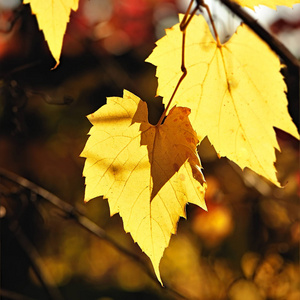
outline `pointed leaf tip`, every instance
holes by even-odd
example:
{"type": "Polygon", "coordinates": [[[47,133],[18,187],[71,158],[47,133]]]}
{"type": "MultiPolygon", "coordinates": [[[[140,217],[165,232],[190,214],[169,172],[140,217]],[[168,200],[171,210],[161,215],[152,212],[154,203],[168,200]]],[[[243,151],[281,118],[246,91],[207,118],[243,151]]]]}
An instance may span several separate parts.
{"type": "Polygon", "coordinates": [[[36,15],[37,20],[39,27],[39,29],[43,31],[44,35],[49,47],[50,51],[56,62],[54,69],[58,66],[62,47],[63,43],[63,39],[66,29],[68,23],[70,18],[71,10],[76,11],[78,7],[79,0],[24,0],[23,3],[26,4],[30,4],[32,13],[36,15]]]}
{"type": "Polygon", "coordinates": [[[159,270],[159,264],[165,249],[169,244],[171,234],[176,233],[177,225],[180,216],[185,216],[185,204],[190,202],[206,209],[204,195],[206,187],[205,182],[201,169],[201,164],[196,149],[198,141],[197,136],[188,119],[189,109],[177,107],[173,108],[168,115],[163,125],[153,126],[148,121],[147,105],[136,96],[125,90],[123,98],[113,97],[108,99],[107,104],[88,117],[93,126],[89,132],[90,136],[81,155],[86,158],[83,174],[86,178],[86,184],[85,197],[86,201],[101,195],[108,199],[111,215],[118,213],[122,216],[125,231],[130,233],[134,240],[151,259],[157,279],[162,283],[159,270]]]}

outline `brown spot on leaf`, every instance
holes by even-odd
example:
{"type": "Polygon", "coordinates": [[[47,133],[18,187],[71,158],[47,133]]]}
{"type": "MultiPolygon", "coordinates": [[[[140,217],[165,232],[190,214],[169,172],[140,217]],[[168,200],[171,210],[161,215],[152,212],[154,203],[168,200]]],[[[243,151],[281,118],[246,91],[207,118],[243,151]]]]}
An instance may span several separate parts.
{"type": "Polygon", "coordinates": [[[184,174],[180,174],[179,177],[180,180],[183,181],[185,180],[185,178],[184,174]]]}

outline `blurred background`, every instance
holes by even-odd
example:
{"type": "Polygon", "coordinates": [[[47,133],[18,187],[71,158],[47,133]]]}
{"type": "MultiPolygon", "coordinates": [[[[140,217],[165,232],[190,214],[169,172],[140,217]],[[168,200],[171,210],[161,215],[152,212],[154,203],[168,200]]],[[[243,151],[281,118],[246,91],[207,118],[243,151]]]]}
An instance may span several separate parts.
{"type": "MultiPolygon", "coordinates": [[[[129,299],[182,299],[167,288],[162,288],[150,278],[136,262],[104,240],[96,237],[81,227],[66,214],[30,189],[22,187],[25,178],[44,188],[78,209],[106,231],[108,235],[137,256],[150,268],[150,262],[124,230],[119,215],[110,217],[107,201],[99,197],[84,205],[84,181],[82,174],[84,159],[79,156],[85,144],[90,126],[86,116],[105,104],[106,97],[123,95],[123,89],[127,89],[146,101],[153,101],[150,107],[150,121],[155,122],[163,109],[160,98],[155,97],[157,84],[154,67],[144,61],[155,46],[155,41],[164,35],[164,30],[178,22],[177,14],[185,11],[189,1],[170,0],[80,0],[78,12],[72,14],[64,40],[61,63],[56,70],[50,70],[55,64],[29,6],[23,5],[20,0],[0,0],[0,155],[1,299],[65,299],[106,300],[129,299]],[[8,178],[7,170],[17,174],[18,183],[8,178]]],[[[277,151],[278,179],[285,187],[280,190],[249,170],[242,171],[233,163],[224,158],[219,159],[207,139],[198,146],[208,186],[206,198],[208,213],[191,204],[187,206],[188,220],[180,219],[177,236],[173,236],[161,262],[161,274],[165,285],[190,299],[241,299],[245,300],[268,299],[296,300],[300,298],[299,252],[300,233],[299,186],[300,182],[299,163],[299,143],[289,135],[276,130],[282,152],[277,151]]],[[[300,58],[300,3],[292,9],[279,7],[276,12],[262,6],[256,9],[256,15],[262,24],[283,42],[296,57],[300,58]]],[[[209,1],[220,35],[227,40],[239,22],[218,3],[209,1]]],[[[288,87],[289,111],[299,130],[299,76],[283,69],[288,87]]]]}

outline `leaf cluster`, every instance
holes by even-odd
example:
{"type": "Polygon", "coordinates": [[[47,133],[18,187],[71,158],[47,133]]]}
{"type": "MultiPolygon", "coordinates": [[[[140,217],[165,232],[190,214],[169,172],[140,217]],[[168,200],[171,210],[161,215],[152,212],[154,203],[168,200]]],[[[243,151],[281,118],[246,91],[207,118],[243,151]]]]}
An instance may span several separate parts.
{"type": "MultiPolygon", "coordinates": [[[[145,102],[125,90],[123,98],[108,98],[107,104],[88,117],[93,126],[89,132],[90,136],[81,155],[86,158],[83,174],[86,178],[85,202],[101,195],[108,199],[111,215],[119,213],[123,220],[125,231],[130,233],[135,241],[150,258],[153,264],[156,275],[161,283],[159,264],[165,249],[169,244],[170,238],[176,231],[177,223],[180,217],[185,217],[185,207],[188,202],[195,204],[206,210],[205,199],[206,184],[197,150],[197,146],[206,136],[220,157],[226,157],[243,169],[248,168],[280,187],[274,164],[276,159],[275,150],[279,148],[274,127],[278,128],[299,139],[299,134],[289,115],[287,108],[286,86],[280,72],[281,66],[280,60],[264,42],[244,24],[240,25],[234,35],[226,43],[221,44],[208,6],[202,1],[196,1],[196,8],[192,10],[192,0],[187,14],[180,17],[180,23],[166,30],[166,36],[157,42],[156,47],[146,61],[151,63],[157,67],[156,75],[158,79],[157,95],[162,96],[166,108],[157,124],[153,125],[148,122],[148,110],[145,102]],[[210,33],[209,25],[201,15],[195,15],[196,10],[207,10],[214,35],[210,33]]],[[[30,3],[58,66],[63,37],[71,10],[77,10],[79,0],[52,0],[42,1],[27,0],[23,3],[30,3]]],[[[253,9],[255,5],[266,5],[274,9],[279,5],[291,6],[300,1],[286,0],[269,1],[239,0],[236,3],[253,9]]]]}

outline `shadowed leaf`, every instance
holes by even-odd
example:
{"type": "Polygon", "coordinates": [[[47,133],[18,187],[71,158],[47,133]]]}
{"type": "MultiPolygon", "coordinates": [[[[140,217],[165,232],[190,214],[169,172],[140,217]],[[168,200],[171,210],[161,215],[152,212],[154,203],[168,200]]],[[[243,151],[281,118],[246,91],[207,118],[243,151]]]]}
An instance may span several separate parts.
{"type": "Polygon", "coordinates": [[[108,199],[111,215],[119,213],[123,220],[125,231],[130,233],[135,241],[150,258],[153,264],[157,277],[161,281],[159,273],[159,263],[165,249],[168,245],[172,233],[176,232],[177,223],[180,216],[185,217],[185,206],[187,202],[193,203],[205,209],[204,195],[206,187],[205,181],[201,171],[201,164],[196,151],[197,137],[189,122],[188,117],[190,110],[182,107],[173,108],[162,125],[154,126],[148,122],[148,116],[147,105],[137,97],[125,90],[123,98],[108,98],[107,103],[88,118],[93,125],[90,131],[90,136],[81,155],[86,158],[83,174],[86,178],[85,202],[102,195],[108,199]],[[108,122],[117,115],[122,122],[108,122]]]}

